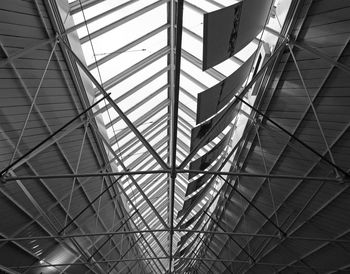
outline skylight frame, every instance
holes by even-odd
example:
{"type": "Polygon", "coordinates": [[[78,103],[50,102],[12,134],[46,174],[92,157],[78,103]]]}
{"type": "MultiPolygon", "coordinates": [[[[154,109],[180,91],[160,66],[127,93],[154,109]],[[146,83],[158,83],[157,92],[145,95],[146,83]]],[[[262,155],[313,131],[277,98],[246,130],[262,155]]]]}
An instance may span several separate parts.
{"type": "MultiPolygon", "coordinates": [[[[192,74],[196,75],[189,80],[195,85],[200,87],[196,92],[190,87],[182,86],[192,91],[185,93],[182,89],[182,94],[187,96],[179,105],[180,113],[182,112],[190,117],[188,124],[180,120],[179,125],[181,140],[178,145],[179,155],[177,155],[177,162],[181,162],[183,158],[189,151],[190,130],[194,125],[195,112],[193,107],[196,102],[194,99],[197,93],[205,89],[205,85],[198,85],[195,80],[201,72],[201,77],[212,77],[211,81],[217,82],[228,76],[231,71],[224,68],[226,66],[235,66],[234,71],[242,61],[237,57],[231,58],[225,66],[221,64],[218,66],[205,72],[200,71],[201,65],[200,56],[192,54],[190,49],[183,48],[183,63],[187,62],[198,68],[197,73],[189,69],[183,69],[182,77],[188,78],[192,74]]],[[[113,128],[123,125],[125,126],[117,130],[117,135],[110,138],[117,154],[126,154],[125,158],[126,162],[133,155],[127,155],[133,151],[132,147],[140,143],[123,122],[115,121],[106,124],[108,131],[115,131],[113,128]],[[119,143],[123,149],[118,149],[119,143]]],[[[130,69],[127,68],[104,83],[106,90],[112,89],[130,77],[135,73],[139,72],[146,67],[152,64],[161,58],[168,57],[171,51],[168,43],[168,47],[164,47],[153,56],[144,62],[138,63],[130,69]]],[[[200,6],[196,6],[195,1],[190,1],[185,5],[198,14],[202,15],[203,12],[212,11],[213,9],[223,7],[222,2],[226,5],[230,1],[219,1],[207,0],[202,2],[200,6]]],[[[169,31],[171,27],[168,23],[162,23],[157,28],[151,31],[152,35],[139,36],[129,43],[119,48],[129,49],[142,43],[141,39],[147,40],[156,35],[155,30],[169,31]]],[[[152,157],[144,157],[140,156],[125,163],[133,167],[142,167],[149,168],[156,167],[157,164],[152,157]]],[[[158,145],[163,159],[167,161],[166,154],[166,146],[162,148],[163,145],[169,142],[169,138],[161,138],[158,141],[155,137],[150,137],[149,142],[155,141],[154,147],[158,145]]],[[[176,205],[173,210],[177,211],[180,204],[184,197],[183,189],[185,180],[182,177],[177,180],[181,182],[179,187],[181,190],[180,195],[175,194],[176,205]]],[[[201,39],[199,34],[190,30],[191,26],[185,26],[184,33],[193,39],[200,43],[201,39]]],[[[165,125],[169,119],[165,119],[146,133],[152,136],[152,133],[157,132],[156,128],[162,125],[160,130],[166,132],[169,128],[165,125]]],[[[154,113],[150,110],[145,117],[137,116],[135,123],[140,122],[142,127],[142,121],[146,122],[154,117],[154,113]]],[[[169,97],[155,106],[153,109],[159,108],[163,110],[169,107],[169,97]]],[[[157,1],[153,0],[154,7],[174,1],[170,0],[157,1]]],[[[129,13],[127,22],[138,17],[138,10],[133,13],[129,13]]],[[[169,72],[172,68],[168,65],[161,68],[162,75],[169,72]]],[[[142,91],[140,89],[136,89],[132,92],[126,93],[125,98],[142,91]]],[[[198,155],[202,154],[207,149],[214,146],[217,140],[210,143],[207,148],[203,149],[198,155]]],[[[81,41],[88,43],[89,39],[82,37],[81,41]]],[[[124,109],[127,114],[131,114],[130,109],[124,109]]],[[[147,180],[147,175],[141,175],[144,179],[147,180]]],[[[179,236],[176,232],[175,237],[178,241],[179,236]]],[[[161,205],[163,212],[166,206],[161,205]]],[[[148,211],[144,212],[148,217],[148,211]]],[[[90,63],[90,69],[93,69],[90,63]]],[[[109,111],[107,106],[106,111],[109,111]]]]}

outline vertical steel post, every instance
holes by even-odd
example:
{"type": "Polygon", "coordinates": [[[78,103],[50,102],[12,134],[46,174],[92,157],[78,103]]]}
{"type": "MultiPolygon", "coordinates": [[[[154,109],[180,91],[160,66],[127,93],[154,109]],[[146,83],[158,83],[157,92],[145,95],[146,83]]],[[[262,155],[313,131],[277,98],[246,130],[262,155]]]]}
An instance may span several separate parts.
{"type": "Polygon", "coordinates": [[[171,126],[170,149],[170,165],[171,169],[170,178],[170,210],[170,216],[169,225],[170,229],[169,242],[170,240],[169,249],[169,273],[172,273],[173,249],[174,220],[174,212],[175,192],[176,176],[177,178],[176,167],[176,156],[177,140],[178,118],[179,96],[180,74],[181,57],[182,37],[183,13],[183,0],[178,0],[176,8],[176,45],[175,64],[174,87],[173,94],[171,94],[171,126]]]}

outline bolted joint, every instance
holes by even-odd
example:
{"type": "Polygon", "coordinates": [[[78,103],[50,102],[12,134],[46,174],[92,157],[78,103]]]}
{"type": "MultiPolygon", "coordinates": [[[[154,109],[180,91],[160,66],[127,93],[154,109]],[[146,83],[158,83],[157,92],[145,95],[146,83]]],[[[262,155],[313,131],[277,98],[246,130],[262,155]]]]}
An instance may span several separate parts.
{"type": "Polygon", "coordinates": [[[278,234],[280,235],[278,235],[280,240],[283,240],[287,238],[287,233],[283,231],[278,234]]]}
{"type": "Polygon", "coordinates": [[[175,180],[177,176],[177,172],[175,171],[171,171],[170,174],[170,178],[174,180],[175,180]]]}
{"type": "Polygon", "coordinates": [[[8,179],[10,176],[10,174],[8,173],[3,173],[2,175],[1,173],[0,180],[1,185],[2,184],[6,184],[8,180],[8,179]]]}
{"type": "Polygon", "coordinates": [[[292,46],[294,45],[296,40],[293,36],[289,35],[287,37],[286,35],[285,41],[287,46],[292,46]]]}
{"type": "Polygon", "coordinates": [[[262,116],[258,115],[253,119],[253,121],[255,126],[260,126],[262,124],[263,118],[262,116]]]}
{"type": "MultiPolygon", "coordinates": [[[[337,172],[336,178],[340,184],[345,184],[345,183],[349,184],[350,182],[350,177],[349,173],[341,175],[338,173],[337,172]]],[[[350,170],[346,171],[349,172],[349,171],[350,170]]]]}
{"type": "Polygon", "coordinates": [[[293,40],[291,36],[289,35],[288,35],[285,37],[286,45],[290,45],[293,44],[293,40]]]}

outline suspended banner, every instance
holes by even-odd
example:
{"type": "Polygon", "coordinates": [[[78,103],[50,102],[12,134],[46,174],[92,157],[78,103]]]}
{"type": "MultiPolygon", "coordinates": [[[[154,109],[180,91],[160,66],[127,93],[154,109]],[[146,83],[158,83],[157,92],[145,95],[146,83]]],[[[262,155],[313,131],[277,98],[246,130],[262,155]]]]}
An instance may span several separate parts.
{"type": "MultiPolygon", "coordinates": [[[[213,163],[227,146],[232,136],[233,131],[233,127],[220,141],[214,148],[199,158],[194,161],[190,163],[190,170],[201,170],[203,171],[213,163]]],[[[189,179],[193,178],[193,177],[199,173],[196,172],[190,172],[189,175],[189,179]]]]}
{"type": "Polygon", "coordinates": [[[214,66],[231,57],[242,49],[256,37],[265,25],[273,0],[246,0],[230,6],[210,13],[204,14],[203,47],[203,71],[214,66]]]}
{"type": "MultiPolygon", "coordinates": [[[[213,182],[217,179],[217,178],[211,174],[206,174],[202,176],[209,175],[209,177],[206,181],[203,181],[201,186],[208,182],[203,188],[190,198],[184,201],[183,207],[178,213],[177,218],[179,218],[183,216],[187,212],[191,211],[205,196],[212,187],[213,182]]],[[[217,163],[217,168],[215,165],[215,169],[218,170],[218,167],[221,171],[222,166],[225,157],[221,157],[221,158],[217,163]]],[[[206,208],[208,205],[208,201],[203,207],[206,208]]],[[[190,190],[188,186],[186,194],[190,190]]],[[[196,190],[200,188],[200,186],[199,186],[196,190]]]]}
{"type": "MultiPolygon", "coordinates": [[[[197,179],[193,181],[188,184],[186,192],[186,196],[190,195],[201,187],[206,183],[207,183],[209,179],[214,175],[212,174],[204,174],[197,179]]],[[[217,171],[219,167],[222,162],[222,157],[221,159],[217,161],[217,163],[208,171],[217,171]]]]}
{"type": "Polygon", "coordinates": [[[181,246],[186,243],[189,238],[195,233],[194,231],[200,230],[199,228],[202,223],[203,225],[203,221],[206,216],[207,216],[206,214],[202,214],[202,215],[192,229],[191,230],[193,231],[188,232],[180,238],[180,241],[178,242],[178,246],[181,246]]]}
{"type": "Polygon", "coordinates": [[[180,225],[180,229],[185,229],[187,228],[199,218],[205,210],[207,210],[208,205],[203,206],[193,217],[192,217],[186,222],[180,225]]]}
{"type": "Polygon", "coordinates": [[[210,186],[210,184],[207,184],[203,189],[190,198],[184,201],[183,208],[178,212],[177,217],[178,218],[182,217],[186,212],[191,210],[197,203],[206,193],[210,186]]]}
{"type": "Polygon", "coordinates": [[[200,191],[190,198],[184,201],[183,207],[178,213],[177,218],[179,218],[183,216],[186,212],[192,210],[204,197],[207,193],[210,188],[211,188],[211,184],[209,183],[207,183],[200,191]]]}
{"type": "MultiPolygon", "coordinates": [[[[184,248],[180,251],[178,248],[177,251],[175,253],[174,257],[180,257],[186,255],[190,250],[191,252],[191,247],[193,247],[192,252],[195,250],[200,243],[201,239],[199,237],[200,234],[197,234],[197,235],[194,240],[193,240],[184,248]],[[196,245],[194,248],[193,246],[196,244],[196,245]],[[199,243],[198,241],[199,239],[199,243]]],[[[174,267],[176,271],[183,269],[186,265],[186,261],[182,260],[181,259],[176,263],[175,263],[174,267]]],[[[210,219],[208,217],[205,222],[203,224],[202,228],[207,225],[210,219]]],[[[202,223],[204,219],[204,218],[205,217],[201,218],[200,223],[202,223]]],[[[207,215],[202,215],[205,216],[207,215]]]]}
{"type": "Polygon", "coordinates": [[[218,136],[232,121],[237,114],[240,109],[241,103],[237,100],[231,104],[226,111],[224,111],[215,116],[211,119],[202,124],[195,127],[191,130],[191,151],[200,143],[203,141],[203,146],[207,144],[218,136]]]}
{"type": "Polygon", "coordinates": [[[191,248],[193,245],[194,241],[192,242],[183,249],[182,250],[178,252],[178,250],[175,254],[174,257],[181,257],[185,255],[191,248]]]}
{"type": "Polygon", "coordinates": [[[248,60],[239,68],[224,80],[210,88],[198,94],[197,105],[197,116],[196,120],[197,124],[202,122],[210,117],[214,115],[226,105],[229,103],[229,102],[242,86],[248,77],[251,68],[256,54],[255,55],[255,51],[248,60]]]}

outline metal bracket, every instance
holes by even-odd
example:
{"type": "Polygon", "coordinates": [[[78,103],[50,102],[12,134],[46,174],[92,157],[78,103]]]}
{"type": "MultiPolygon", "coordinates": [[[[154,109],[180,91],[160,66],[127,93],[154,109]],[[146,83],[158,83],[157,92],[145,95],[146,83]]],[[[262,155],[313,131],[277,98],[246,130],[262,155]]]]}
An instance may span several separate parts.
{"type": "Polygon", "coordinates": [[[0,183],[4,185],[5,184],[7,183],[7,179],[11,176],[10,175],[9,173],[5,173],[1,175],[0,179],[0,183]]]}

